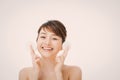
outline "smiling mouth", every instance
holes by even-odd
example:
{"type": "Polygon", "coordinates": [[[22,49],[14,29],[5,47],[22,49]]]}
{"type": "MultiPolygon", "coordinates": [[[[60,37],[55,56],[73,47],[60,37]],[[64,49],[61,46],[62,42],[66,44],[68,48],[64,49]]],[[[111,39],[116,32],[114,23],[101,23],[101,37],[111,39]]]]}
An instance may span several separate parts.
{"type": "Polygon", "coordinates": [[[52,51],[53,49],[54,48],[47,47],[43,47],[41,48],[45,51],[52,51]]]}

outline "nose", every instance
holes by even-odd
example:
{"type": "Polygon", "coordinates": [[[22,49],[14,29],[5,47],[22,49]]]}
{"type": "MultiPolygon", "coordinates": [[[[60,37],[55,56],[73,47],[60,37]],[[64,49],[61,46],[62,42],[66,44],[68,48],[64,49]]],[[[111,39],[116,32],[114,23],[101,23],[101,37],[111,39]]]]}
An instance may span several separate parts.
{"type": "Polygon", "coordinates": [[[43,42],[47,45],[50,45],[51,43],[51,42],[50,38],[45,38],[47,39],[43,42]]]}

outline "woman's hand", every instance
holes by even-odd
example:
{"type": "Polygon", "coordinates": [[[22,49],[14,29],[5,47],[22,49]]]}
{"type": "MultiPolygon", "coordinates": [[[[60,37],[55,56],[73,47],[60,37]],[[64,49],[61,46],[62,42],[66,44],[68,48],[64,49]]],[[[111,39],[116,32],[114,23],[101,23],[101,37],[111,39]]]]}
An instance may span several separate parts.
{"type": "Polygon", "coordinates": [[[66,57],[68,53],[68,51],[70,47],[71,46],[68,46],[66,47],[62,50],[59,51],[57,56],[56,59],[56,63],[57,61],[55,68],[55,69],[57,80],[63,80],[62,72],[62,68],[66,57]],[[59,55],[59,56],[58,57],[58,55],[59,55]]]}
{"type": "Polygon", "coordinates": [[[33,69],[34,69],[33,73],[34,77],[33,76],[34,79],[32,80],[36,80],[40,79],[41,75],[41,69],[40,71],[41,67],[41,61],[40,63],[41,58],[37,55],[36,55],[34,50],[31,44],[30,46],[30,51],[32,59],[33,69]]]}
{"type": "MultiPolygon", "coordinates": [[[[31,44],[30,47],[30,51],[32,59],[33,69],[34,69],[33,73],[34,77],[33,76],[34,79],[32,80],[39,80],[42,76],[41,70],[42,71],[45,71],[43,70],[42,70],[42,66],[44,61],[41,59],[43,58],[41,58],[37,55],[36,55],[34,50],[31,44]]],[[[62,68],[66,57],[69,49],[69,46],[66,47],[66,48],[58,52],[58,54],[60,54],[62,55],[58,55],[56,58],[56,63],[54,71],[55,71],[56,76],[53,75],[53,76],[55,80],[55,76],[56,78],[56,80],[63,80],[62,72],[62,68]]],[[[48,75],[43,75],[47,77],[46,78],[50,76],[48,75]]]]}

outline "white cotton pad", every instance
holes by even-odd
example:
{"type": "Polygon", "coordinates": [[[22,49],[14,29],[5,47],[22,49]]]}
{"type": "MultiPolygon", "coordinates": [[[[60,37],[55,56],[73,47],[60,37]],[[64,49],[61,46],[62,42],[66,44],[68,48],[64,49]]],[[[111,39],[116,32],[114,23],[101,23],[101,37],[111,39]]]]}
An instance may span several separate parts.
{"type": "Polygon", "coordinates": [[[38,52],[37,44],[35,43],[31,43],[33,49],[36,55],[39,55],[37,56],[41,57],[41,55],[39,51],[38,52]]]}
{"type": "Polygon", "coordinates": [[[37,54],[40,58],[41,56],[41,55],[39,51],[38,50],[38,49],[35,50],[36,56],[37,54]]]}
{"type": "Polygon", "coordinates": [[[64,45],[62,46],[64,50],[69,48],[70,50],[70,42],[66,41],[62,44],[64,45]]]}
{"type": "Polygon", "coordinates": [[[57,56],[61,56],[64,52],[66,49],[70,49],[70,43],[67,41],[63,43],[62,50],[59,51],[57,55],[57,56]]]}
{"type": "Polygon", "coordinates": [[[61,56],[63,54],[64,50],[60,50],[57,55],[57,56],[61,56]]]}

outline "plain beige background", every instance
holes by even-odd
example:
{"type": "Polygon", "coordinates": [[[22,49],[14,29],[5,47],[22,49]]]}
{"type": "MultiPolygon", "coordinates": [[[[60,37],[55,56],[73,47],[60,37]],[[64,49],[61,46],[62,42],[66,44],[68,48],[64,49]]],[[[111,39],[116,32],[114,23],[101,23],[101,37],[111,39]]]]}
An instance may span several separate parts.
{"type": "Polygon", "coordinates": [[[120,80],[120,1],[118,0],[17,0],[1,0],[0,3],[0,80],[17,80],[19,71],[21,69],[24,67],[31,66],[31,58],[27,48],[30,41],[34,42],[35,44],[35,40],[37,35],[37,30],[42,23],[48,20],[53,19],[57,19],[64,23],[68,31],[68,40],[71,44],[71,49],[67,58],[65,62],[66,64],[75,65],[81,67],[83,75],[83,80],[120,80]]]}

